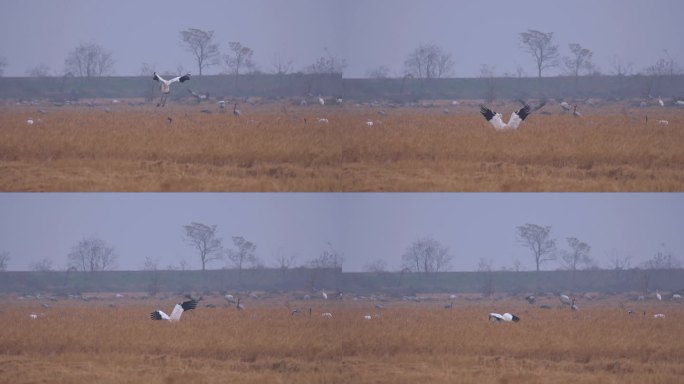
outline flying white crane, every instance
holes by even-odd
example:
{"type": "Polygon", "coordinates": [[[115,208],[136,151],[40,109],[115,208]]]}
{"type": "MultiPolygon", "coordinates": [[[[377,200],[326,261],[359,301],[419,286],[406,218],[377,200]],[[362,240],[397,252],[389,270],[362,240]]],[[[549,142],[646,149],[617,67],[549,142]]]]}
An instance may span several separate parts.
{"type": "Polygon", "coordinates": [[[160,101],[157,105],[157,107],[164,107],[167,99],[170,92],[170,84],[177,82],[183,82],[191,79],[189,74],[181,76],[175,77],[169,80],[166,80],[159,75],[155,71],[152,79],[160,82],[160,88],[162,95],[160,101]]]}
{"type": "Polygon", "coordinates": [[[149,315],[152,320],[167,320],[172,322],[179,321],[183,312],[189,310],[196,309],[198,302],[197,300],[189,300],[184,302],[176,304],[173,310],[169,316],[164,312],[160,310],[156,310],[149,315]]]}
{"type": "Polygon", "coordinates": [[[497,131],[512,130],[516,130],[520,124],[530,113],[530,106],[525,104],[522,108],[512,113],[512,114],[507,124],[502,121],[502,115],[493,111],[485,106],[481,106],[480,112],[485,118],[497,131]]]}

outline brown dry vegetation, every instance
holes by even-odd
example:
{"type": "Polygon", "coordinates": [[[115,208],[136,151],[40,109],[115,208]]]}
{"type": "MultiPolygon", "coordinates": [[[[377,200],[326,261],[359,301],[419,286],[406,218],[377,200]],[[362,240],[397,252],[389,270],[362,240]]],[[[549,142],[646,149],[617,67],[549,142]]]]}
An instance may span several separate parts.
{"type": "MultiPolygon", "coordinates": [[[[286,112],[278,102],[259,106],[241,105],[243,116],[237,119],[230,113],[202,114],[199,106],[170,105],[164,110],[148,107],[113,107],[109,114],[100,107],[51,107],[43,115],[28,107],[0,107],[0,190],[7,191],[684,191],[684,112],[675,108],[627,110],[618,105],[583,110],[585,117],[578,119],[557,113],[557,105],[546,106],[554,115],[534,115],[516,132],[496,133],[478,113],[476,101],[449,108],[449,114],[444,114],[441,107],[387,109],[387,116],[377,115],[380,108],[345,106],[288,107],[286,112]],[[669,119],[669,126],[658,126],[654,119],[669,119]],[[329,118],[330,124],[317,124],[317,117],[329,118]],[[31,126],[25,124],[28,117],[41,120],[31,126]],[[375,123],[371,129],[364,123],[371,118],[375,123]],[[648,125],[643,122],[646,114],[650,117],[648,125]],[[171,124],[166,123],[167,116],[174,118],[171,124]]],[[[507,117],[516,105],[495,106],[507,117]]]]}
{"type": "Polygon", "coordinates": [[[0,315],[0,382],[24,383],[33,382],[106,383],[136,382],[157,383],[280,383],[486,383],[679,383],[684,372],[682,359],[684,348],[684,307],[675,303],[639,303],[637,309],[647,311],[649,315],[629,317],[616,299],[582,303],[582,311],[574,313],[565,308],[546,310],[527,305],[522,299],[470,302],[457,300],[453,310],[442,309],[442,302],[411,303],[389,302],[381,313],[368,302],[292,302],[305,308],[313,306],[313,316],[292,316],[281,300],[249,302],[245,312],[225,307],[215,298],[218,308],[201,307],[185,314],[179,323],[149,320],[148,315],[154,309],[170,310],[174,300],[118,301],[118,308],[110,308],[103,302],[59,301],[46,310],[37,303],[4,298],[0,315]],[[493,324],[486,320],[489,311],[512,311],[523,319],[518,323],[493,324]],[[322,311],[333,312],[333,319],[320,318],[322,311]],[[655,311],[666,313],[666,319],[653,319],[655,311]],[[362,318],[367,312],[380,316],[368,321],[362,318]],[[43,313],[36,321],[29,318],[30,312],[43,313]]]}

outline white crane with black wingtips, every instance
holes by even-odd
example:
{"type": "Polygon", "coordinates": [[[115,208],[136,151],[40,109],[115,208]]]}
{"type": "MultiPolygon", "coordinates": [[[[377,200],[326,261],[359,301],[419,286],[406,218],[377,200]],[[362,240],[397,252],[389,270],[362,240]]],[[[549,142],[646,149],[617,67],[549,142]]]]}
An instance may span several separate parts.
{"type": "Polygon", "coordinates": [[[176,304],[173,310],[169,316],[164,312],[160,310],[156,310],[149,315],[152,320],[167,320],[171,322],[179,321],[183,312],[197,308],[198,301],[193,299],[176,304]]]}
{"type": "Polygon", "coordinates": [[[170,84],[177,82],[184,82],[191,79],[189,74],[187,74],[182,76],[178,76],[171,79],[167,80],[162,77],[155,72],[152,79],[160,82],[160,88],[162,95],[160,101],[157,105],[157,107],[164,107],[167,99],[170,92],[170,84]]]}

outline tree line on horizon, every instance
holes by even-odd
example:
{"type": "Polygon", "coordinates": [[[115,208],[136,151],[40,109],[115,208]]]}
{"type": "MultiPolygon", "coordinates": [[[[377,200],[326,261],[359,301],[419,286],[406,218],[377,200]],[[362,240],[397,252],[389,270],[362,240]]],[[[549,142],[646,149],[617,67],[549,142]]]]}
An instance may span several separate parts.
{"type": "MultiPolygon", "coordinates": [[[[193,222],[182,227],[183,242],[192,248],[203,271],[208,270],[209,264],[225,261],[223,268],[236,270],[273,268],[284,270],[295,268],[330,269],[341,270],[345,261],[344,255],[327,242],[327,249],[298,266],[297,255],[280,252],[272,257],[269,265],[256,254],[257,245],[241,236],[231,236],[231,247],[224,246],[223,239],[219,234],[217,226],[193,222]]],[[[559,249],[557,241],[552,235],[552,227],[528,223],[515,228],[515,234],[519,245],[529,250],[534,269],[536,273],[551,262],[559,263],[558,269],[571,271],[573,275],[579,270],[596,270],[601,269],[591,253],[591,245],[575,237],[566,237],[567,248],[559,249]]],[[[394,272],[433,273],[450,271],[450,265],[454,256],[446,246],[432,237],[417,237],[405,250],[401,256],[400,268],[391,268],[383,257],[370,260],[364,265],[364,271],[375,273],[394,272]]],[[[67,256],[66,271],[95,272],[115,270],[118,257],[115,247],[102,238],[95,236],[86,236],[75,244],[67,256]]],[[[678,258],[663,246],[663,250],[657,251],[651,258],[633,267],[649,270],[669,270],[683,267],[678,258]]],[[[632,257],[615,252],[609,256],[607,269],[619,271],[630,269],[632,257]]],[[[51,258],[44,258],[30,264],[30,270],[46,272],[59,270],[51,258]]],[[[142,263],[142,270],[149,271],[161,270],[159,257],[146,256],[142,263]]],[[[478,261],[476,271],[490,273],[494,271],[494,260],[481,257],[478,261]]],[[[177,265],[169,264],[166,270],[191,270],[191,264],[183,257],[177,265]]],[[[515,259],[510,266],[500,266],[502,271],[525,271],[522,261],[515,259]]],[[[11,257],[8,251],[0,251],[0,271],[6,271],[11,257]]]]}
{"type": "MultiPolygon", "coordinates": [[[[194,28],[189,28],[179,32],[181,47],[191,54],[196,65],[199,76],[203,75],[206,69],[213,66],[223,66],[223,74],[233,75],[236,82],[239,75],[246,73],[263,73],[261,67],[253,60],[254,50],[238,41],[228,42],[228,52],[222,53],[213,31],[194,28]]],[[[594,52],[578,43],[569,43],[567,55],[561,55],[559,46],[554,40],[554,33],[529,29],[518,34],[521,49],[530,55],[533,60],[537,77],[541,78],[546,70],[553,68],[562,68],[561,75],[576,77],[587,75],[601,75],[601,69],[592,61],[594,52]]],[[[366,77],[375,78],[408,77],[422,79],[437,79],[453,76],[455,64],[452,54],[436,44],[419,44],[405,59],[403,73],[392,76],[388,67],[384,65],[371,68],[366,72],[366,77]]],[[[87,78],[113,75],[115,61],[111,53],[95,42],[86,42],[78,45],[68,53],[62,75],[87,78]]],[[[640,74],[651,76],[671,76],[683,73],[682,67],[664,50],[663,55],[652,65],[639,72],[635,71],[632,64],[615,58],[611,61],[609,74],[617,76],[626,76],[640,74]]],[[[323,54],[312,63],[303,67],[298,73],[317,74],[342,74],[348,65],[346,59],[329,52],[326,47],[323,54]]],[[[274,55],[271,61],[269,73],[281,75],[295,73],[292,60],[286,59],[279,55],[274,55]]],[[[51,77],[51,69],[45,64],[40,64],[27,70],[26,75],[32,77],[51,77]]],[[[481,64],[479,77],[486,78],[497,77],[495,65],[481,64]]],[[[503,72],[502,77],[527,77],[526,71],[519,65],[513,73],[503,72]]],[[[153,64],[141,63],[141,75],[148,75],[157,70],[153,64]]],[[[7,58],[0,56],[0,77],[7,65],[7,58]]],[[[186,69],[179,65],[175,70],[176,73],[185,73],[186,69]]]]}

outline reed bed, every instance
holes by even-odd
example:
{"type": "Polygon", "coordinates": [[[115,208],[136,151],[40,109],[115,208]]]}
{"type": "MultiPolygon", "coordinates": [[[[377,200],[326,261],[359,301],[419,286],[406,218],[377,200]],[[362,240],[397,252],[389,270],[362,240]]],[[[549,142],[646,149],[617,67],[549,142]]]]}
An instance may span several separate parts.
{"type": "Polygon", "coordinates": [[[48,310],[37,304],[5,299],[0,316],[3,326],[0,336],[0,381],[17,383],[32,382],[108,383],[135,382],[257,383],[262,382],[305,383],[413,383],[420,381],[439,383],[547,383],[551,382],[608,383],[680,382],[684,369],[681,358],[684,347],[684,307],[676,303],[634,303],[637,315],[630,317],[617,301],[583,302],[579,313],[555,306],[548,310],[529,305],[520,299],[490,300],[471,302],[457,300],[451,310],[444,309],[441,302],[409,303],[398,301],[385,303],[385,309],[379,311],[369,302],[327,302],[321,301],[289,302],[290,309],[278,298],[266,303],[246,300],[247,310],[239,311],[215,298],[216,308],[206,308],[203,301],[196,310],[185,313],[180,322],[152,321],[147,317],[153,309],[169,310],[176,301],[170,300],[118,301],[115,309],[102,302],[56,302],[48,310]],[[523,319],[518,323],[492,323],[486,319],[490,311],[515,313],[523,319]],[[291,306],[302,307],[302,315],[290,315],[291,306]],[[652,318],[655,312],[666,313],[665,319],[652,318]],[[321,312],[332,312],[333,318],[321,318],[321,312]],[[29,319],[29,313],[39,313],[38,319],[29,319]],[[365,321],[366,313],[374,318],[365,321]]]}
{"type": "MultiPolygon", "coordinates": [[[[200,107],[176,105],[163,110],[152,107],[118,107],[107,112],[97,108],[69,107],[51,108],[44,115],[26,107],[0,107],[0,189],[6,191],[468,191],[684,191],[684,114],[679,109],[639,110],[637,115],[614,107],[594,108],[578,119],[568,114],[533,115],[515,132],[495,132],[477,111],[477,105],[462,105],[445,113],[439,108],[399,108],[387,110],[383,117],[375,107],[286,107],[276,105],[242,106],[242,117],[236,118],[230,113],[200,113],[200,107]],[[654,119],[668,119],[668,126],[658,125],[654,119]],[[36,121],[32,126],[25,123],[29,117],[36,121]],[[319,118],[326,118],[330,123],[318,123],[319,118]]],[[[503,113],[515,109],[515,105],[496,106],[503,113]]]]}

